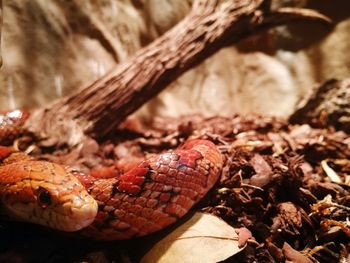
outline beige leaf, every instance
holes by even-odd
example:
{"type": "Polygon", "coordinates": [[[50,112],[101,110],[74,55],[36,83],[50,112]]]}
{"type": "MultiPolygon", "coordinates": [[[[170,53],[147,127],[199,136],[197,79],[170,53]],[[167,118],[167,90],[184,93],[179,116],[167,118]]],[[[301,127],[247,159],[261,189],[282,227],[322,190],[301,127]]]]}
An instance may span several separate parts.
{"type": "Polygon", "coordinates": [[[321,165],[324,171],[330,179],[333,182],[338,183],[342,183],[342,181],[338,174],[328,165],[327,160],[323,160],[322,162],[321,160],[321,165]]]}
{"type": "Polygon", "coordinates": [[[221,261],[241,251],[244,247],[238,247],[238,237],[235,229],[222,220],[215,216],[209,214],[195,213],[191,218],[153,246],[147,254],[142,258],[141,263],[150,263],[159,262],[163,263],[184,262],[196,262],[209,263],[221,261]]]}

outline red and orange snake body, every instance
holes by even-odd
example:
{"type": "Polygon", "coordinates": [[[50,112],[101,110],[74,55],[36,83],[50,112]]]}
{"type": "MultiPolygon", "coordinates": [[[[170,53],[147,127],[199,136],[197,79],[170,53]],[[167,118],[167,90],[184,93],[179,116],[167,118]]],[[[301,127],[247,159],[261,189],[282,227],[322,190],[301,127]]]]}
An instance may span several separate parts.
{"type": "MultiPolygon", "coordinates": [[[[198,139],[187,141],[177,149],[153,156],[143,161],[135,167],[122,175],[112,178],[97,178],[90,174],[75,173],[75,176],[97,203],[98,207],[97,214],[92,223],[80,230],[80,234],[97,239],[125,239],[138,236],[143,236],[160,230],[173,223],[186,214],[192,206],[202,199],[205,194],[213,187],[220,175],[223,164],[222,155],[211,141],[198,139]]],[[[24,121],[20,119],[2,118],[8,122],[0,123],[0,143],[7,140],[6,136],[15,135],[20,130],[19,125],[24,121]]],[[[19,160],[1,166],[14,165],[18,167],[31,165],[28,161],[24,161],[19,160]]],[[[49,162],[36,161],[31,164],[45,166],[51,165],[50,173],[55,173],[53,166],[49,162]]],[[[0,167],[0,187],[2,178],[10,175],[11,171],[0,167]]],[[[41,168],[39,177],[45,177],[46,169],[41,168]]],[[[20,177],[24,175],[13,174],[14,177],[20,177]]],[[[42,209],[51,209],[49,205],[42,209]]],[[[20,172],[24,169],[16,169],[20,172]]]]}

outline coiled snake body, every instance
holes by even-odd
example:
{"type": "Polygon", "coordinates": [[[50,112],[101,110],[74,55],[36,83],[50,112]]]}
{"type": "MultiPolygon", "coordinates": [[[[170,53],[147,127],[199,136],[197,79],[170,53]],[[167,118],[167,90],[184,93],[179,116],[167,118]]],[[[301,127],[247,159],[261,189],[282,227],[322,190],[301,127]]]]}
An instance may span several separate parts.
{"type": "MultiPolygon", "coordinates": [[[[65,231],[78,231],[83,235],[98,239],[125,239],[133,237],[146,235],[157,231],[173,223],[186,214],[191,207],[201,199],[216,182],[220,174],[223,163],[222,156],[213,143],[207,140],[189,140],[176,150],[153,156],[145,160],[129,171],[118,177],[110,178],[96,178],[91,175],[71,172],[59,165],[48,162],[31,160],[23,154],[14,152],[5,147],[0,147],[0,159],[3,163],[0,167],[0,196],[2,205],[9,214],[17,219],[29,221],[65,231]]],[[[19,127],[14,127],[24,121],[14,118],[2,123],[0,117],[0,145],[4,139],[3,134],[9,134],[18,132],[19,127]]]]}

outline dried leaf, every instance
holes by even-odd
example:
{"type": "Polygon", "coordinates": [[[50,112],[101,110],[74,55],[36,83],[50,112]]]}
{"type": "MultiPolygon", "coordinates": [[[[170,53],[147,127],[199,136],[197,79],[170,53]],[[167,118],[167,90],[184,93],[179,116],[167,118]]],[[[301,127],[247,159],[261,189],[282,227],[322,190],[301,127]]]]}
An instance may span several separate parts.
{"type": "Polygon", "coordinates": [[[243,250],[245,246],[239,247],[238,237],[235,229],[219,218],[210,214],[196,213],[186,222],[180,226],[160,241],[142,258],[141,263],[148,263],[159,262],[163,263],[178,262],[216,262],[224,260],[233,255],[243,250]]]}
{"type": "Polygon", "coordinates": [[[253,158],[250,161],[250,163],[253,167],[256,173],[256,174],[251,177],[250,180],[250,184],[251,184],[258,187],[263,187],[269,183],[272,177],[272,169],[271,167],[260,154],[255,154],[253,158]]]}
{"type": "Polygon", "coordinates": [[[338,183],[342,183],[342,181],[341,179],[335,171],[328,165],[327,160],[323,160],[322,162],[321,160],[321,165],[324,171],[330,179],[333,182],[338,183]]]}

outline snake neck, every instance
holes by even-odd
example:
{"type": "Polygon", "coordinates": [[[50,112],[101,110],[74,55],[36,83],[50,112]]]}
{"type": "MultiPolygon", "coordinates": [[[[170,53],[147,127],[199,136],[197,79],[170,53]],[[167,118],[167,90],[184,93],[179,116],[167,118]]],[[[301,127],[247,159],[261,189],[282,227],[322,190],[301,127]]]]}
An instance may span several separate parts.
{"type": "Polygon", "coordinates": [[[19,162],[24,161],[28,161],[33,159],[24,153],[17,151],[16,151],[10,147],[4,146],[0,146],[0,165],[5,165],[19,162]]]}
{"type": "Polygon", "coordinates": [[[125,173],[114,178],[95,178],[90,175],[80,175],[79,179],[88,189],[89,194],[96,200],[99,206],[98,213],[93,224],[83,230],[82,234],[99,239],[125,239],[137,236],[143,236],[158,231],[175,222],[187,213],[190,208],[200,200],[212,187],[220,176],[223,163],[222,156],[213,143],[207,141],[197,140],[186,144],[181,148],[151,157],[142,162],[136,167],[125,173]]]}

